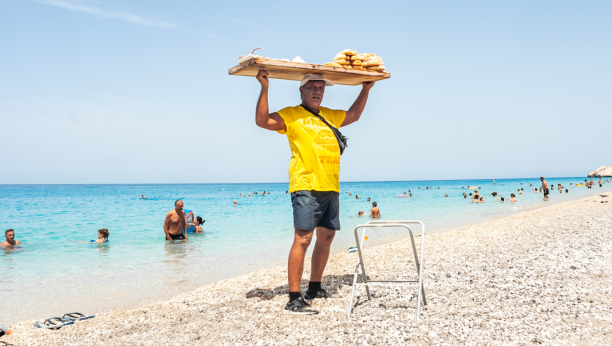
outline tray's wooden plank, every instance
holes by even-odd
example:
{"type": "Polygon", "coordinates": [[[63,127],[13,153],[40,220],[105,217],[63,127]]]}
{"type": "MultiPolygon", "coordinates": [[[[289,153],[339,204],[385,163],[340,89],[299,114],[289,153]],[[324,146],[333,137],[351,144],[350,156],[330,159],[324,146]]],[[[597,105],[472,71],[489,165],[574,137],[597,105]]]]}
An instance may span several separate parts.
{"type": "Polygon", "coordinates": [[[338,67],[305,63],[288,62],[284,61],[259,58],[253,58],[229,70],[229,75],[250,76],[256,76],[259,70],[266,70],[269,74],[268,78],[300,81],[306,73],[319,73],[336,84],[347,85],[359,85],[364,82],[371,81],[376,81],[390,78],[390,73],[365,71],[349,69],[338,67]]]}

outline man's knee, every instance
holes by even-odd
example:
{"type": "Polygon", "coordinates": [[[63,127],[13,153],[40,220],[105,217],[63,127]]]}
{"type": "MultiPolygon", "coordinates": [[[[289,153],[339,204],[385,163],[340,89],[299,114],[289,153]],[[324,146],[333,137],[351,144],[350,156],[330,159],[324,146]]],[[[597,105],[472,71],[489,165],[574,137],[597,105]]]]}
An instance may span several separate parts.
{"type": "Polygon", "coordinates": [[[317,242],[321,242],[326,244],[330,244],[333,240],[335,236],[336,232],[336,231],[331,230],[324,228],[321,228],[317,229],[317,242]]]}
{"type": "Polygon", "coordinates": [[[294,243],[304,248],[308,248],[311,243],[313,234],[313,232],[304,231],[296,229],[294,243]]]}

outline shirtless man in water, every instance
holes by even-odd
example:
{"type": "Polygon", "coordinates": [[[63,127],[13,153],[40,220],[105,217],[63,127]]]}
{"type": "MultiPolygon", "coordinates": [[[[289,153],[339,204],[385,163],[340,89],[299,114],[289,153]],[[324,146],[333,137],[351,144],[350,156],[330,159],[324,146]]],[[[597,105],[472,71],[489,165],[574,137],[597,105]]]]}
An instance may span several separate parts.
{"type": "Polygon", "coordinates": [[[6,241],[1,243],[0,242],[0,246],[15,246],[21,244],[21,242],[17,240],[13,239],[15,238],[15,233],[13,229],[9,229],[5,231],[5,235],[6,241]]]}
{"type": "Polygon", "coordinates": [[[372,203],[373,209],[372,207],[370,217],[373,218],[380,218],[381,216],[380,210],[377,207],[377,203],[375,202],[372,203]]]}
{"type": "Polygon", "coordinates": [[[179,240],[188,241],[186,229],[186,225],[185,214],[183,210],[183,205],[184,205],[182,200],[176,200],[175,203],[175,209],[170,211],[167,215],[164,222],[164,229],[166,237],[166,240],[179,240]]]}
{"type": "Polygon", "coordinates": [[[542,184],[541,188],[544,194],[544,198],[547,199],[548,199],[549,192],[547,182],[542,176],[541,178],[542,184]]]}

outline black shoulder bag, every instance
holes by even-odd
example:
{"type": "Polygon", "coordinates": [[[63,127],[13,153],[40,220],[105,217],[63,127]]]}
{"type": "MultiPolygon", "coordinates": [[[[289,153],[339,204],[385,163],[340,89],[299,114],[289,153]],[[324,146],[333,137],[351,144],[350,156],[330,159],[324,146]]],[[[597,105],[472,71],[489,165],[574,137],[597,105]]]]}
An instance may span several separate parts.
{"type": "Polygon", "coordinates": [[[347,142],[348,138],[342,135],[342,133],[336,128],[332,126],[321,116],[302,104],[301,106],[306,110],[315,116],[329,127],[332,131],[337,139],[340,150],[341,156],[347,146],[347,142]]]}

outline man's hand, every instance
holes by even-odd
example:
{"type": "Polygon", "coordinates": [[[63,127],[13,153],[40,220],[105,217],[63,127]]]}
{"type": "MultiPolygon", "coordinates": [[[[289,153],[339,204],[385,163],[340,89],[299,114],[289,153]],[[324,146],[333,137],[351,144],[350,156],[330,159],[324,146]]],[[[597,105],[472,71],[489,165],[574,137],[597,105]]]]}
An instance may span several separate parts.
{"type": "Polygon", "coordinates": [[[264,88],[268,88],[269,84],[269,80],[268,77],[269,73],[265,70],[259,70],[257,76],[256,74],[256,78],[260,83],[263,89],[264,88]]]}
{"type": "Polygon", "coordinates": [[[363,89],[367,91],[368,91],[374,86],[375,82],[373,81],[369,82],[363,82],[362,85],[363,89]]]}

